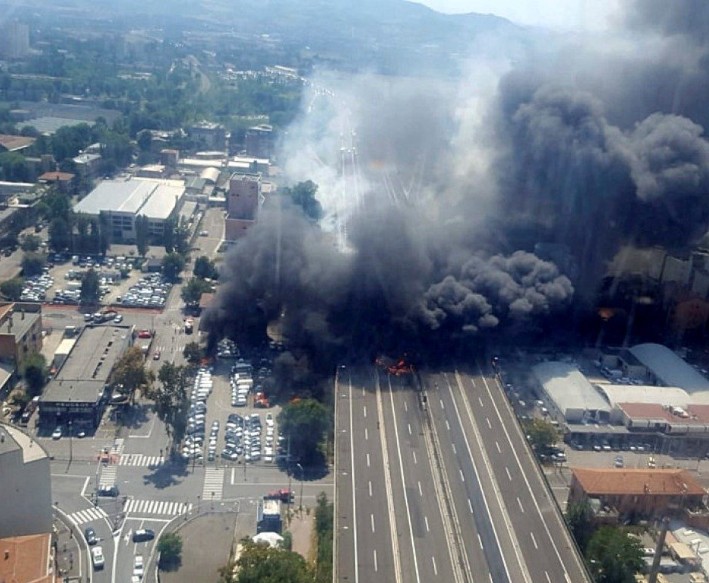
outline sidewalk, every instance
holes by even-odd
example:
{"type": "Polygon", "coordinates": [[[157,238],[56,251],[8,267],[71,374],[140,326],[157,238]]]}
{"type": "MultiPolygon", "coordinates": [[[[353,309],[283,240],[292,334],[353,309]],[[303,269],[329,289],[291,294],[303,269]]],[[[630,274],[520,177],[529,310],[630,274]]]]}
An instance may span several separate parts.
{"type": "Polygon", "coordinates": [[[54,517],[54,536],[53,541],[55,554],[57,573],[66,580],[80,582],[89,581],[91,566],[86,564],[86,554],[82,550],[79,543],[80,538],[79,533],[74,527],[70,528],[64,522],[61,514],[55,512],[54,517]]]}

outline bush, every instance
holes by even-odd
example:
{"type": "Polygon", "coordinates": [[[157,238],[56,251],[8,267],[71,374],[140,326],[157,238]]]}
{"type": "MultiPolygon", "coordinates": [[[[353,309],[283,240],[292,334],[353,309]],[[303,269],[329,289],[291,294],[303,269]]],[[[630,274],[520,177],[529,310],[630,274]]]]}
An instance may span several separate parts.
{"type": "Polygon", "coordinates": [[[167,533],[160,538],[158,542],[157,548],[160,555],[159,564],[159,568],[163,570],[175,570],[181,565],[182,540],[179,534],[175,533],[167,533]]]}

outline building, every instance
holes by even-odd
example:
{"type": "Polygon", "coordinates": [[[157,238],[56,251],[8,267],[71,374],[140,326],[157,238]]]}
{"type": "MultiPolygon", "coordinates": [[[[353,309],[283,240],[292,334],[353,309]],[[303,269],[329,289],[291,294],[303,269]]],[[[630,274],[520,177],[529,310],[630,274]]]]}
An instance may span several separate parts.
{"type": "Polygon", "coordinates": [[[38,182],[56,186],[61,192],[68,193],[73,189],[75,174],[57,171],[48,171],[38,177],[38,182]]]}
{"type": "Polygon", "coordinates": [[[543,390],[551,414],[558,422],[577,423],[589,422],[598,423],[608,423],[610,419],[611,408],[609,404],[579,370],[576,366],[563,362],[542,362],[532,368],[533,374],[543,390]]]}
{"type": "Polygon", "coordinates": [[[0,134],[0,152],[18,152],[28,148],[36,142],[35,138],[14,135],[0,134]]]}
{"type": "Polygon", "coordinates": [[[280,533],[282,529],[281,506],[280,500],[274,500],[264,499],[259,502],[257,509],[257,533],[268,532],[280,533]]]}
{"type": "MultiPolygon", "coordinates": [[[[52,532],[52,505],[50,463],[49,456],[41,445],[16,427],[0,424],[0,495],[0,538],[45,534],[52,532]]],[[[4,560],[0,557],[0,566],[4,560]]]]}
{"type": "Polygon", "coordinates": [[[78,173],[83,178],[94,178],[98,176],[100,171],[102,156],[98,153],[83,152],[76,156],[73,160],[78,173]]]}
{"type": "Polygon", "coordinates": [[[52,537],[50,533],[16,537],[0,538],[0,544],[4,557],[0,564],[0,581],[4,581],[16,583],[54,583],[58,581],[54,567],[55,559],[52,544],[52,537]]]}
{"type": "Polygon", "coordinates": [[[227,215],[225,221],[225,240],[234,241],[244,236],[248,229],[256,223],[260,207],[263,201],[261,191],[261,174],[233,174],[229,183],[229,189],[226,197],[227,215]]]}
{"type": "Polygon", "coordinates": [[[178,165],[180,152],[175,149],[169,149],[165,148],[160,151],[160,164],[166,167],[171,171],[175,171],[178,165]]]}
{"type": "Polygon", "coordinates": [[[700,373],[667,347],[657,344],[647,343],[634,346],[628,350],[647,370],[650,380],[658,384],[682,388],[690,394],[701,392],[709,392],[709,381],[700,373]]]}
{"type": "Polygon", "coordinates": [[[196,150],[218,150],[222,152],[226,151],[227,147],[227,133],[224,126],[216,123],[206,122],[202,122],[188,128],[188,134],[196,146],[196,150]]]}
{"type": "Polygon", "coordinates": [[[273,130],[272,126],[267,124],[262,124],[248,128],[245,133],[245,145],[246,155],[269,160],[272,156],[273,130]]]}
{"type": "Polygon", "coordinates": [[[41,304],[31,303],[6,303],[0,305],[0,360],[11,365],[17,370],[21,368],[26,358],[32,353],[41,351],[42,345],[42,327],[41,304]]]}
{"type": "Polygon", "coordinates": [[[138,216],[144,216],[149,220],[149,236],[160,239],[163,235],[165,223],[178,215],[185,192],[183,181],[130,178],[126,180],[107,180],[102,182],[74,207],[75,212],[95,217],[102,216],[110,227],[113,242],[136,243],[135,221],[138,216]]]}
{"type": "Polygon", "coordinates": [[[578,502],[589,502],[592,507],[615,511],[621,520],[627,518],[633,519],[661,517],[678,514],[686,508],[695,511],[704,509],[706,492],[687,470],[679,469],[572,468],[572,475],[567,506],[578,502]]]}
{"type": "Polygon", "coordinates": [[[20,59],[25,57],[30,53],[29,30],[29,25],[15,21],[10,21],[5,24],[0,31],[0,54],[3,58],[10,59],[20,59]]]}
{"type": "Polygon", "coordinates": [[[45,388],[39,403],[39,424],[50,427],[71,424],[91,428],[98,426],[109,396],[108,392],[110,373],[127,348],[133,344],[132,332],[129,327],[116,325],[85,326],[81,331],[73,347],[54,377],[45,388]]]}

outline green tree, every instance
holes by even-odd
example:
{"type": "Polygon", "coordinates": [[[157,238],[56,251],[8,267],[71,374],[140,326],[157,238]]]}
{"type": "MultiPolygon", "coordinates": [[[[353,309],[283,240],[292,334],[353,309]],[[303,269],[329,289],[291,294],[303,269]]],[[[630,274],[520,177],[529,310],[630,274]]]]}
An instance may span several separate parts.
{"type": "Polygon", "coordinates": [[[286,405],[278,416],[278,422],[286,441],[290,443],[290,450],[291,456],[303,462],[308,463],[316,461],[321,454],[319,447],[330,426],[329,413],[323,404],[314,399],[298,399],[286,405]]]}
{"type": "Polygon", "coordinates": [[[328,583],[332,581],[333,546],[334,528],[334,508],[332,503],[329,503],[325,493],[321,492],[317,498],[317,504],[315,512],[315,528],[317,540],[317,552],[315,570],[316,568],[315,576],[317,583],[328,583]]]}
{"type": "Polygon", "coordinates": [[[193,273],[196,277],[204,279],[206,278],[211,279],[218,279],[218,272],[214,263],[206,256],[200,256],[195,261],[193,269],[193,273]]]}
{"type": "Polygon", "coordinates": [[[115,385],[123,385],[122,393],[130,395],[132,401],[134,401],[136,389],[141,388],[147,393],[151,392],[149,388],[155,380],[154,373],[150,370],[146,369],[144,357],[142,351],[139,347],[133,346],[127,349],[115,365],[111,374],[111,382],[115,385]]]}
{"type": "Polygon", "coordinates": [[[169,254],[174,252],[175,248],[175,240],[176,236],[175,232],[177,227],[176,222],[173,217],[164,222],[163,239],[163,244],[167,253],[169,254]]]}
{"type": "Polygon", "coordinates": [[[566,510],[566,520],[579,548],[583,551],[586,547],[593,533],[592,512],[589,502],[585,500],[569,504],[566,510]]]}
{"type": "Polygon", "coordinates": [[[147,397],[154,401],[157,416],[166,426],[166,430],[172,442],[172,448],[173,454],[185,435],[187,414],[189,407],[188,389],[190,382],[188,370],[184,367],[165,361],[158,372],[158,383],[154,383],[147,393],[147,397]]]}
{"type": "Polygon", "coordinates": [[[24,253],[21,264],[24,277],[29,277],[41,274],[46,264],[46,256],[38,253],[24,253]]]}
{"type": "Polygon", "coordinates": [[[524,427],[526,433],[529,441],[533,448],[538,453],[545,453],[553,445],[558,441],[559,437],[558,431],[550,422],[536,418],[527,422],[524,427]]]}
{"type": "Polygon", "coordinates": [[[162,535],[158,541],[157,548],[159,555],[159,568],[163,570],[175,570],[180,566],[182,557],[182,540],[179,534],[173,532],[162,535]]]}
{"type": "Polygon", "coordinates": [[[295,204],[301,208],[307,217],[316,221],[322,218],[323,212],[321,203],[317,200],[316,195],[318,187],[313,181],[307,180],[308,181],[298,183],[292,187],[285,187],[284,194],[289,197],[295,204]]]}
{"type": "Polygon", "coordinates": [[[589,540],[586,556],[596,583],[634,583],[636,573],[642,569],[644,564],[642,557],[643,553],[640,541],[634,537],[629,536],[625,529],[609,526],[605,526],[598,529],[589,540]]]}
{"type": "Polygon", "coordinates": [[[220,570],[220,583],[314,583],[314,578],[304,558],[297,553],[281,548],[273,548],[263,543],[256,543],[247,538],[242,540],[242,552],[236,563],[238,569],[235,576],[232,564],[220,570]]]}
{"type": "Polygon", "coordinates": [[[60,252],[72,248],[72,239],[71,230],[68,220],[60,216],[52,219],[49,225],[48,232],[49,246],[55,251],[60,252]]]}
{"type": "Polygon", "coordinates": [[[172,252],[164,256],[162,266],[163,275],[169,280],[174,282],[178,280],[180,274],[184,268],[185,264],[185,260],[183,256],[176,252],[172,252]]]}
{"type": "Polygon", "coordinates": [[[189,252],[190,246],[190,231],[188,223],[186,219],[182,217],[174,232],[174,243],[175,251],[184,257],[186,257],[189,252]]]}
{"type": "Polygon", "coordinates": [[[22,365],[22,375],[26,384],[27,393],[33,397],[40,394],[47,380],[48,370],[46,360],[42,354],[37,352],[33,352],[25,359],[22,365]]]}
{"type": "Polygon", "coordinates": [[[181,298],[186,305],[196,305],[198,304],[203,293],[207,293],[211,291],[211,285],[202,279],[196,277],[191,279],[182,287],[181,294],[181,298]]]}
{"type": "Polygon", "coordinates": [[[36,252],[39,250],[41,242],[42,242],[41,238],[35,235],[29,234],[22,238],[20,246],[23,251],[28,252],[36,252]]]}
{"type": "Polygon", "coordinates": [[[138,254],[143,258],[147,254],[149,247],[149,219],[143,215],[139,215],[135,220],[136,245],[138,254]]]}
{"type": "Polygon", "coordinates": [[[193,341],[188,343],[184,346],[183,353],[184,357],[190,364],[194,365],[198,364],[203,356],[203,352],[198,343],[193,341]]]}
{"type": "Polygon", "coordinates": [[[18,301],[21,295],[24,283],[22,278],[13,278],[0,283],[0,292],[5,300],[12,301],[18,301]]]}
{"type": "Polygon", "coordinates": [[[93,269],[89,269],[84,275],[81,283],[80,298],[82,303],[87,304],[98,304],[100,297],[100,281],[97,272],[93,269]]]}

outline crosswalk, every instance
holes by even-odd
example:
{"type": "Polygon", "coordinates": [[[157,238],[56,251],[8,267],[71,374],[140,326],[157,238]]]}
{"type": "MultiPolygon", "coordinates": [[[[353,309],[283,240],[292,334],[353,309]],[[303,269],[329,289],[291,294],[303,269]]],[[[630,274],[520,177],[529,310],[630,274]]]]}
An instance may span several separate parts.
{"type": "Polygon", "coordinates": [[[116,438],[110,452],[111,455],[117,456],[121,455],[125,446],[125,438],[116,438]]]}
{"type": "Polygon", "coordinates": [[[69,520],[76,526],[97,520],[99,520],[107,517],[106,511],[98,507],[93,507],[88,509],[77,511],[68,515],[69,520]]]}
{"type": "Polygon", "coordinates": [[[142,454],[122,454],[119,461],[119,465],[126,466],[136,466],[155,467],[161,465],[165,460],[164,456],[149,456],[142,454]]]}
{"type": "Polygon", "coordinates": [[[100,487],[110,487],[114,485],[116,481],[117,471],[117,466],[113,465],[105,465],[102,466],[99,483],[100,487]]]}
{"type": "Polygon", "coordinates": [[[205,477],[202,498],[205,501],[218,500],[222,500],[224,479],[225,472],[224,468],[207,468],[205,472],[205,477]]]}
{"type": "Polygon", "coordinates": [[[136,515],[164,515],[175,516],[181,514],[190,512],[193,506],[191,503],[137,499],[129,499],[124,508],[125,513],[136,515]]]}

